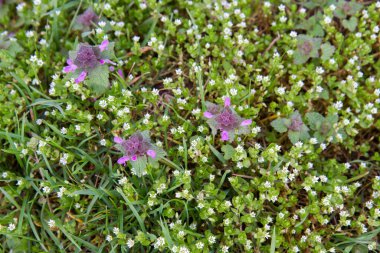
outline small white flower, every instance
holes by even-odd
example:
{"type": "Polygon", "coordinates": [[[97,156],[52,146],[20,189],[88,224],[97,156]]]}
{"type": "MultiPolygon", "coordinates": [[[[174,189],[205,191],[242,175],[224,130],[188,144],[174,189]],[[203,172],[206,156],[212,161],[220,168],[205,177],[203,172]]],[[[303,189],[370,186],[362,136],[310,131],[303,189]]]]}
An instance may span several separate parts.
{"type": "Polygon", "coordinates": [[[100,144],[103,146],[107,145],[106,144],[106,140],[105,139],[101,139],[103,140],[100,140],[100,144]]]}
{"type": "Polygon", "coordinates": [[[266,188],[270,188],[271,187],[271,183],[268,181],[267,180],[264,184],[265,189],[266,188]]]}
{"type": "Polygon", "coordinates": [[[197,242],[196,244],[196,248],[199,249],[203,249],[204,247],[204,243],[202,242],[197,242]]]}
{"type": "Polygon", "coordinates": [[[106,26],[106,22],[105,21],[102,21],[98,22],[98,25],[103,28],[104,27],[106,26]]]}
{"type": "Polygon", "coordinates": [[[285,88],[283,87],[278,87],[277,89],[277,93],[280,95],[284,95],[285,93],[285,88]]]}
{"type": "Polygon", "coordinates": [[[29,38],[33,37],[34,35],[34,31],[27,31],[26,33],[26,37],[29,38]]]}
{"type": "Polygon", "coordinates": [[[19,4],[16,6],[17,11],[22,11],[26,4],[23,2],[19,4]]]}
{"type": "Polygon", "coordinates": [[[105,108],[107,105],[107,101],[103,100],[102,99],[99,103],[99,106],[103,108],[105,108]]]}
{"type": "MultiPolygon", "coordinates": [[[[111,5],[109,3],[105,3],[107,4],[104,4],[104,9],[106,10],[110,10],[111,9],[111,5]]],[[[112,240],[112,239],[111,238],[111,240],[112,240]]]]}
{"type": "Polygon", "coordinates": [[[287,21],[287,17],[286,16],[282,16],[281,15],[280,20],[281,23],[285,23],[287,21]]]}
{"type": "Polygon", "coordinates": [[[181,25],[182,23],[180,19],[175,19],[174,24],[177,26],[181,25]]]}
{"type": "Polygon", "coordinates": [[[49,194],[51,192],[51,188],[47,186],[44,186],[42,189],[42,190],[45,194],[49,194]]]}
{"type": "Polygon", "coordinates": [[[13,223],[10,223],[8,226],[8,230],[11,231],[13,231],[16,227],[17,226],[13,223]]]}
{"type": "Polygon", "coordinates": [[[128,248],[132,248],[133,247],[135,243],[134,240],[130,239],[128,239],[127,244],[128,248]]]}
{"type": "Polygon", "coordinates": [[[48,222],[48,226],[51,228],[55,227],[56,224],[54,220],[50,219],[48,222]]]}
{"type": "Polygon", "coordinates": [[[67,129],[64,127],[61,128],[61,132],[63,135],[67,134],[67,129]]]}
{"type": "Polygon", "coordinates": [[[211,244],[214,244],[216,241],[216,237],[212,235],[213,236],[209,236],[208,238],[208,242],[211,244]]]}
{"type": "Polygon", "coordinates": [[[112,241],[113,237],[111,235],[107,235],[106,238],[106,239],[108,242],[112,241]]]}
{"type": "Polygon", "coordinates": [[[222,247],[222,251],[223,253],[227,253],[229,248],[229,247],[225,245],[222,247]]]}
{"type": "Polygon", "coordinates": [[[324,19],[324,23],[326,24],[330,24],[332,21],[331,17],[327,16],[325,16],[324,19]]]}
{"type": "Polygon", "coordinates": [[[325,72],[323,68],[321,67],[317,67],[316,69],[316,73],[319,74],[323,74],[325,72]]]}
{"type": "Polygon", "coordinates": [[[289,35],[291,36],[289,37],[296,38],[297,36],[297,32],[293,31],[291,31],[289,35]]]}
{"type": "Polygon", "coordinates": [[[113,229],[113,233],[116,235],[117,235],[121,232],[120,231],[118,227],[114,227],[113,229]]]}

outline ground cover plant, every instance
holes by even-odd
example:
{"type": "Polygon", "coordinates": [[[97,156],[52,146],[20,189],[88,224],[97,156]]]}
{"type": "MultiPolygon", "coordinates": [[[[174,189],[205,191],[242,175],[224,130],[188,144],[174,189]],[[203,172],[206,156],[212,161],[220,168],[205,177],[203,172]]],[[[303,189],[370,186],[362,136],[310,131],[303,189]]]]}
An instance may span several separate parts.
{"type": "Polygon", "coordinates": [[[319,1],[177,0],[109,0],[101,1],[79,0],[1,0],[0,8],[0,252],[178,252],[379,252],[380,214],[380,122],[379,118],[380,98],[380,2],[332,0],[319,1]]]}

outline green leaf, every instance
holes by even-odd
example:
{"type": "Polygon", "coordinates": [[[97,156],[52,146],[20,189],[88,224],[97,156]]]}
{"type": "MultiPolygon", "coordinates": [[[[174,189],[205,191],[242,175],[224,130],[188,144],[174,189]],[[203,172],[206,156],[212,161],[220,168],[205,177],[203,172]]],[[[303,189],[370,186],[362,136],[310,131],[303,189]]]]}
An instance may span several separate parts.
{"type": "Polygon", "coordinates": [[[300,132],[293,131],[289,131],[288,133],[288,137],[289,139],[292,143],[293,144],[297,143],[299,141],[300,137],[300,132]]]}
{"type": "Polygon", "coordinates": [[[309,132],[309,130],[307,126],[305,125],[303,125],[301,131],[299,133],[299,139],[303,141],[305,141],[309,139],[310,137],[308,130],[309,132]]]}
{"type": "Polygon", "coordinates": [[[69,58],[74,61],[76,59],[77,55],[77,53],[78,49],[74,50],[69,51],[68,55],[69,53],[69,58]]]}
{"type": "Polygon", "coordinates": [[[224,159],[228,160],[232,158],[232,157],[235,153],[236,152],[234,148],[230,145],[229,144],[227,145],[222,146],[222,148],[221,148],[224,154],[224,159]]]}
{"type": "Polygon", "coordinates": [[[319,20],[321,20],[321,15],[319,15],[319,12],[308,19],[306,20],[302,20],[302,23],[296,25],[296,29],[302,29],[304,30],[309,34],[313,36],[323,37],[324,36],[324,32],[323,27],[319,24],[319,20]]]}
{"type": "Polygon", "coordinates": [[[319,125],[323,122],[324,118],[322,115],[316,112],[308,112],[307,114],[306,112],[306,117],[310,125],[310,127],[314,130],[316,130],[318,126],[319,125]]]}
{"type": "Polygon", "coordinates": [[[107,50],[106,50],[102,52],[101,53],[101,58],[104,59],[111,59],[115,58],[114,49],[114,42],[110,42],[108,45],[107,50]]]}
{"type": "Polygon", "coordinates": [[[298,65],[306,63],[307,61],[310,57],[311,56],[305,55],[304,55],[299,51],[298,50],[294,52],[293,56],[294,60],[294,64],[297,64],[298,65]]]}
{"type": "Polygon", "coordinates": [[[147,166],[147,160],[146,156],[140,156],[142,157],[138,157],[136,161],[131,161],[131,164],[133,169],[136,174],[136,176],[141,177],[145,171],[147,166]]]}
{"type": "Polygon", "coordinates": [[[357,18],[352,16],[349,20],[346,19],[342,21],[342,25],[351,32],[355,31],[355,30],[357,26],[357,22],[358,24],[357,18]]]}
{"type": "Polygon", "coordinates": [[[321,45],[322,54],[321,59],[323,60],[327,60],[332,56],[335,51],[335,47],[333,46],[329,43],[325,43],[321,45]]]}
{"type": "Polygon", "coordinates": [[[122,188],[118,187],[117,186],[116,190],[122,197],[125,201],[128,206],[132,212],[140,226],[140,229],[144,232],[146,232],[146,227],[145,229],[144,221],[140,215],[139,214],[137,210],[128,198],[124,193],[122,188]]]}
{"type": "Polygon", "coordinates": [[[282,118],[278,118],[280,119],[277,119],[271,122],[271,125],[277,132],[282,133],[286,132],[288,129],[284,122],[282,118]]]}
{"type": "Polygon", "coordinates": [[[88,78],[85,83],[93,90],[96,95],[100,95],[106,92],[106,91],[109,87],[109,71],[107,66],[105,65],[99,65],[89,73],[88,78]]]}
{"type": "Polygon", "coordinates": [[[173,244],[173,241],[171,237],[169,229],[166,222],[164,223],[160,217],[160,221],[158,222],[161,227],[162,231],[166,241],[171,249],[172,246],[173,244]]]}
{"type": "Polygon", "coordinates": [[[271,242],[270,253],[275,253],[276,243],[276,227],[274,226],[272,234],[271,242]]]}
{"type": "Polygon", "coordinates": [[[209,143],[208,144],[209,146],[214,155],[219,159],[219,161],[225,164],[226,162],[226,161],[223,157],[221,153],[216,149],[215,148],[214,146],[209,143]]]}
{"type": "Polygon", "coordinates": [[[5,69],[5,68],[9,67],[14,61],[14,58],[8,51],[4,49],[0,49],[0,67],[5,69]]]}
{"type": "Polygon", "coordinates": [[[12,55],[14,57],[19,53],[23,51],[23,48],[16,42],[11,42],[9,47],[7,49],[10,55],[12,55]]]}
{"type": "Polygon", "coordinates": [[[327,89],[324,89],[320,94],[320,96],[319,94],[320,98],[327,100],[329,99],[329,93],[327,89]]]}
{"type": "Polygon", "coordinates": [[[316,20],[315,16],[314,16],[310,17],[310,18],[306,20],[302,20],[302,23],[299,24],[294,28],[298,29],[302,29],[308,31],[317,24],[317,20],[316,20]]]}
{"type": "Polygon", "coordinates": [[[324,30],[323,28],[320,24],[316,24],[310,32],[310,34],[314,36],[323,37],[325,33],[324,34],[324,30]]]}
{"type": "Polygon", "coordinates": [[[249,183],[247,181],[240,177],[231,177],[230,176],[229,181],[236,192],[237,191],[239,193],[243,192],[247,192],[250,188],[249,183]]]}
{"type": "Polygon", "coordinates": [[[332,114],[334,115],[329,115],[326,117],[326,121],[330,123],[332,125],[333,125],[338,122],[339,116],[336,114],[332,114]]]}

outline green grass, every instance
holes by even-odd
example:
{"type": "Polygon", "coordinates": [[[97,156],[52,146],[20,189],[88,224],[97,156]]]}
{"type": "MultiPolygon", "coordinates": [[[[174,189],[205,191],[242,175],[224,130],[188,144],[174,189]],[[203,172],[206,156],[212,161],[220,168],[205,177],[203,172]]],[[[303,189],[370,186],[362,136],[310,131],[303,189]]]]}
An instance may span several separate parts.
{"type": "Polygon", "coordinates": [[[380,2],[357,1],[223,1],[199,0],[189,1],[87,0],[21,1],[5,0],[0,3],[0,188],[0,252],[223,252],[379,252],[380,212],[380,52],[380,2]],[[87,56],[98,68],[85,64],[79,53],[85,42],[95,56],[87,56]],[[88,7],[98,19],[90,19],[88,25],[79,23],[88,7]],[[144,145],[130,152],[132,136],[143,137],[137,143],[144,145]],[[77,68],[73,73],[63,73],[69,58],[77,68]],[[81,71],[87,72],[84,81],[75,83],[81,71]],[[117,162],[122,156],[130,158],[124,166],[117,162]],[[124,139],[123,145],[115,145],[115,136],[124,139]],[[110,44],[100,53],[100,46],[106,39],[110,44]]]}

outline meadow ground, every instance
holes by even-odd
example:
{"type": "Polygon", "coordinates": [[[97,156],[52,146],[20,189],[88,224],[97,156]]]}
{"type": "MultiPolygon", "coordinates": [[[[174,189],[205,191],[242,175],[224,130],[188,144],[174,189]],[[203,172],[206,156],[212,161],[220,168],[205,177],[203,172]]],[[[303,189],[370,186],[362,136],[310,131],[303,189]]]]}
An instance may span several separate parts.
{"type": "Polygon", "coordinates": [[[0,252],[174,252],[178,253],[235,252],[379,252],[380,212],[380,113],[380,2],[371,1],[315,0],[304,1],[198,0],[109,0],[101,1],[79,0],[0,0],[0,252]]]}

